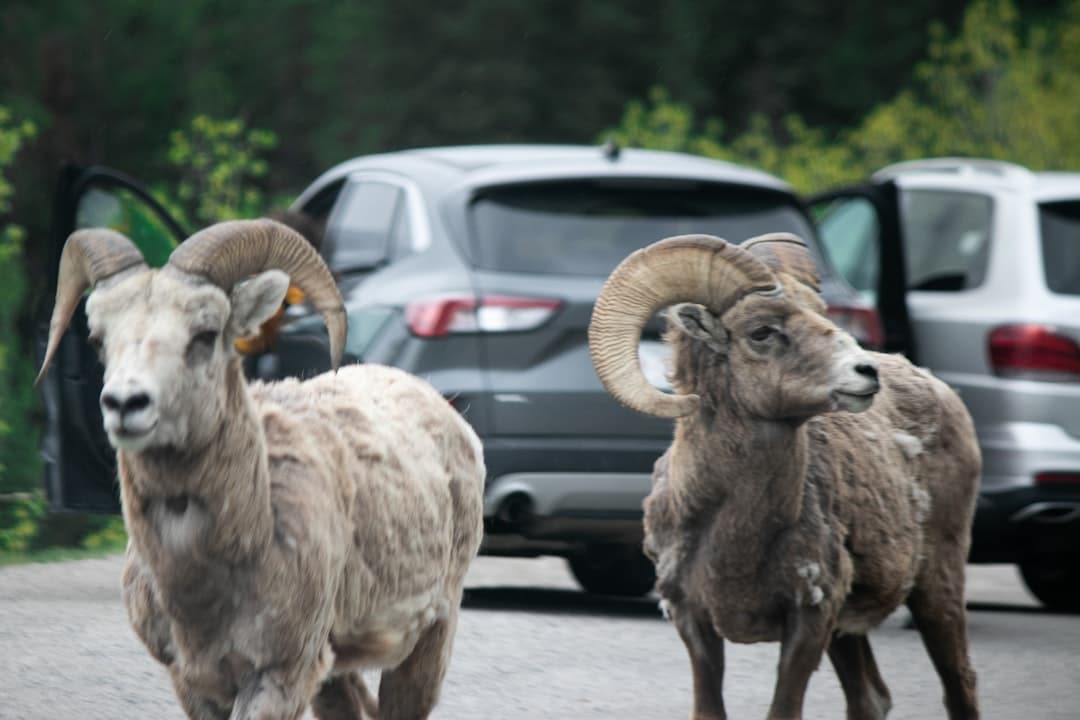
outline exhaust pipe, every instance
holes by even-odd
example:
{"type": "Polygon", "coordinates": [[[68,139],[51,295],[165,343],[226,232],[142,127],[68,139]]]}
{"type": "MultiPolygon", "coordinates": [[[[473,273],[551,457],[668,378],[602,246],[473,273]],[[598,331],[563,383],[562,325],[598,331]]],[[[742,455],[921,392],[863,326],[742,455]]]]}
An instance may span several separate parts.
{"type": "Polygon", "coordinates": [[[518,530],[524,527],[533,516],[535,502],[531,495],[521,490],[510,494],[503,500],[496,511],[495,516],[501,528],[512,530],[518,530]]]}
{"type": "Polygon", "coordinates": [[[1029,521],[1044,524],[1065,524],[1080,519],[1080,502],[1061,501],[1036,502],[1025,507],[1013,514],[1010,518],[1010,522],[1017,523],[1029,521]]]}

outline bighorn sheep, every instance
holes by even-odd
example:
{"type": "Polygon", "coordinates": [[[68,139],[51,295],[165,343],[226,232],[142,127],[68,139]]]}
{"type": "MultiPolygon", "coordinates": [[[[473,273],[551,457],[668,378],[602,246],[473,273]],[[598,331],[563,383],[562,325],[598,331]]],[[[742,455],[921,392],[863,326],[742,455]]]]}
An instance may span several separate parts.
{"type": "Polygon", "coordinates": [[[434,706],[447,668],[467,566],[477,552],[482,532],[483,457],[479,440],[470,427],[432,387],[406,373],[386,367],[355,365],[308,380],[247,385],[233,343],[278,310],[291,278],[327,323],[334,368],[342,355],[346,326],[341,298],[326,266],[302,236],[275,221],[233,221],[209,227],[180,244],[162,270],[148,269],[129,238],[106,229],[76,231],[64,245],[46,355],[40,381],[86,288],[95,288],[85,305],[92,337],[106,368],[101,404],[107,435],[117,451],[123,512],[130,537],[121,586],[130,621],[151,654],[167,667],[178,699],[191,719],[296,719],[312,704],[318,718],[423,718],[434,706]],[[383,669],[377,705],[362,683],[361,669],[383,669]]]}
{"type": "Polygon", "coordinates": [[[665,239],[628,257],[610,276],[596,305],[590,329],[590,347],[599,377],[616,399],[639,412],[677,419],[672,445],[655,464],[652,491],[644,503],[645,551],[656,564],[658,592],[687,649],[693,675],[693,719],[723,718],[724,638],[741,643],[780,641],[781,653],[769,718],[799,718],[808,681],[826,649],[844,690],[850,719],[882,719],[892,705],[865,633],[906,602],[943,684],[950,718],[977,718],[975,676],[968,655],[963,577],[981,462],[972,423],[960,398],[943,383],[899,356],[866,352],[825,317],[814,261],[801,239],[776,233],[735,246],[712,236],[692,235],[665,239]],[[673,352],[673,394],[661,393],[646,381],[637,362],[637,345],[643,325],[658,311],[669,306],[667,340],[673,352]]]}

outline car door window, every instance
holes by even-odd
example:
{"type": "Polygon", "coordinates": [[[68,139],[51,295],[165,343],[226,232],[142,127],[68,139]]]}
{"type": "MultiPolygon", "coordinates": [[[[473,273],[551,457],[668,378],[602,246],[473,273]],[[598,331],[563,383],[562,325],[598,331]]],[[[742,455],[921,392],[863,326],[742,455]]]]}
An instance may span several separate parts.
{"type": "Polygon", "coordinates": [[[901,196],[901,212],[904,230],[904,247],[909,289],[954,292],[978,287],[985,277],[990,244],[993,206],[990,198],[982,194],[933,190],[904,190],[901,196]]]}
{"type": "MultiPolygon", "coordinates": [[[[44,387],[46,421],[43,441],[47,495],[51,506],[60,509],[115,511],[117,506],[115,455],[104,432],[99,403],[103,368],[87,342],[88,329],[85,313],[78,310],[71,319],[44,387]]],[[[104,167],[84,168],[72,166],[64,170],[57,189],[57,203],[50,249],[51,282],[55,282],[63,246],[72,231],[88,228],[110,228],[130,237],[149,266],[160,267],[187,233],[145,187],[123,173],[104,167]]],[[[39,324],[38,346],[43,349],[48,330],[48,315],[39,324]]]]}
{"type": "Polygon", "coordinates": [[[328,265],[336,272],[346,272],[371,269],[386,261],[391,257],[392,238],[398,206],[403,205],[404,193],[400,187],[383,182],[362,180],[348,183],[340,194],[328,220],[323,249],[328,265]]]}
{"type": "Polygon", "coordinates": [[[392,223],[390,239],[390,260],[395,261],[414,253],[412,225],[410,221],[408,209],[408,203],[403,197],[397,204],[395,215],[392,223]]]}
{"type": "Polygon", "coordinates": [[[76,208],[75,229],[102,227],[113,229],[129,237],[142,253],[148,265],[155,267],[163,266],[178,242],[176,236],[163,219],[146,201],[127,188],[91,185],[81,195],[76,208]]]}
{"type": "Polygon", "coordinates": [[[1039,209],[1044,269],[1048,288],[1054,293],[1074,295],[1080,295],[1080,200],[1040,204],[1039,209]]]}
{"type": "Polygon", "coordinates": [[[821,241],[834,267],[868,303],[875,303],[879,284],[880,262],[880,234],[879,215],[871,200],[862,196],[845,196],[814,207],[821,241]]]}

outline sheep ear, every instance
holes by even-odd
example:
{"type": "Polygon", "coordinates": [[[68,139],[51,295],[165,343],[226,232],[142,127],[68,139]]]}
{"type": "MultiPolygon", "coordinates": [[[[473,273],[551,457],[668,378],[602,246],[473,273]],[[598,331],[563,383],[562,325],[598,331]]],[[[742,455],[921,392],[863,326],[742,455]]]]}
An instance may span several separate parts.
{"type": "Polygon", "coordinates": [[[728,347],[729,337],[727,330],[722,326],[718,318],[703,305],[692,303],[682,303],[672,307],[668,313],[668,318],[673,325],[688,335],[705,343],[716,352],[726,353],[728,347]]]}
{"type": "Polygon", "coordinates": [[[289,286],[289,276],[278,270],[270,270],[257,275],[251,279],[236,285],[231,292],[232,314],[231,322],[237,334],[243,337],[256,334],[261,324],[274,315],[281,305],[289,286]]]}

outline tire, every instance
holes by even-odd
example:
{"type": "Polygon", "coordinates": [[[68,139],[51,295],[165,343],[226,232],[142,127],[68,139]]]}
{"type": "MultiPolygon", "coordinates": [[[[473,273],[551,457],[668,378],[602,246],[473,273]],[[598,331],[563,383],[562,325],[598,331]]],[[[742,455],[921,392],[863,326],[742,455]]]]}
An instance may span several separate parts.
{"type": "Polygon", "coordinates": [[[1044,557],[1020,563],[1020,572],[1025,584],[1032,594],[1048,609],[1059,612],[1080,613],[1080,564],[1075,557],[1044,557]]]}
{"type": "Polygon", "coordinates": [[[652,563],[637,545],[589,545],[583,553],[567,557],[568,565],[577,582],[590,594],[624,597],[642,597],[653,589],[656,580],[655,571],[652,563]]]}

